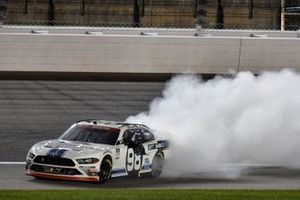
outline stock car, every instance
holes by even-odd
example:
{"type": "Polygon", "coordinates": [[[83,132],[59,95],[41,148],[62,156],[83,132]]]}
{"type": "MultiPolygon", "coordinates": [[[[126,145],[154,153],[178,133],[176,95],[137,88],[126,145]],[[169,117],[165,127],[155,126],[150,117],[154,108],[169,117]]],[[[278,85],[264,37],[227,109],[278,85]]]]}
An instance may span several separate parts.
{"type": "Polygon", "coordinates": [[[61,135],[58,139],[54,140],[41,141],[33,145],[29,151],[26,158],[26,174],[38,178],[55,179],[96,182],[104,183],[113,177],[126,176],[145,176],[158,177],[162,173],[165,162],[165,154],[169,145],[168,141],[163,139],[159,140],[147,126],[140,124],[127,123],[90,119],[78,121],[74,124],[61,135]]]}

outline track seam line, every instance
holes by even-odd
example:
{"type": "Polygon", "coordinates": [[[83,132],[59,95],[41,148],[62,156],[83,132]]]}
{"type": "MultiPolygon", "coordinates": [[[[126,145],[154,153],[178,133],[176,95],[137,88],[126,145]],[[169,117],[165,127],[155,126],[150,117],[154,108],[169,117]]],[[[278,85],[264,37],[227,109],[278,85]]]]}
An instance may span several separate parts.
{"type": "Polygon", "coordinates": [[[25,162],[14,162],[6,161],[2,161],[1,163],[0,161],[0,165],[23,165],[27,163],[25,162]]]}

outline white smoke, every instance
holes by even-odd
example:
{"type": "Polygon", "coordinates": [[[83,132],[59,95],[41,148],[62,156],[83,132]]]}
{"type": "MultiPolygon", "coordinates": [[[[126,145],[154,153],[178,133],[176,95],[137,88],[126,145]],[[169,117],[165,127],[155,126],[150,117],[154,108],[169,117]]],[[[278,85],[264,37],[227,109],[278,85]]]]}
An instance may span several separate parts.
{"type": "Polygon", "coordinates": [[[256,164],[300,168],[300,74],[288,70],[284,70],[280,72],[267,72],[257,77],[248,72],[241,72],[233,79],[219,77],[205,82],[195,75],[182,75],[175,77],[167,83],[162,97],[153,100],[148,111],[129,117],[126,121],[143,123],[154,129],[170,132],[171,148],[171,155],[168,161],[167,175],[178,175],[188,173],[214,171],[218,167],[230,164],[240,164],[251,165],[256,164]]]}

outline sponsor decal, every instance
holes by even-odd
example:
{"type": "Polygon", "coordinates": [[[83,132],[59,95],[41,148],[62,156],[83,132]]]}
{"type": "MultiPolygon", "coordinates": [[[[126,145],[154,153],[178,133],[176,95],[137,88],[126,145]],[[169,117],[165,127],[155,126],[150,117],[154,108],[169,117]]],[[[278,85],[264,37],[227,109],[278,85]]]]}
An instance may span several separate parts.
{"type": "Polygon", "coordinates": [[[156,144],[149,144],[148,146],[148,150],[151,150],[156,149],[156,144]]]}
{"type": "Polygon", "coordinates": [[[150,159],[149,158],[145,158],[144,162],[146,165],[150,164],[150,159]]]}
{"type": "Polygon", "coordinates": [[[50,170],[51,173],[59,174],[62,168],[56,167],[51,167],[50,170]]]}
{"type": "Polygon", "coordinates": [[[115,158],[116,160],[120,159],[120,148],[116,148],[115,158]]]}
{"type": "Polygon", "coordinates": [[[151,169],[151,165],[144,165],[143,167],[142,165],[142,170],[147,170],[151,169]]]}
{"type": "Polygon", "coordinates": [[[120,148],[116,148],[116,156],[120,156],[120,148]]]}
{"type": "Polygon", "coordinates": [[[52,149],[48,151],[47,156],[54,157],[58,157],[60,158],[64,156],[68,150],[69,149],[52,149]]]}
{"type": "Polygon", "coordinates": [[[62,168],[58,167],[52,167],[45,166],[43,167],[44,171],[45,172],[47,173],[60,174],[62,170],[62,168]]]}
{"type": "Polygon", "coordinates": [[[164,140],[161,140],[156,143],[154,144],[149,144],[148,146],[148,150],[159,149],[166,149],[170,146],[169,145],[168,141],[164,140]]]}

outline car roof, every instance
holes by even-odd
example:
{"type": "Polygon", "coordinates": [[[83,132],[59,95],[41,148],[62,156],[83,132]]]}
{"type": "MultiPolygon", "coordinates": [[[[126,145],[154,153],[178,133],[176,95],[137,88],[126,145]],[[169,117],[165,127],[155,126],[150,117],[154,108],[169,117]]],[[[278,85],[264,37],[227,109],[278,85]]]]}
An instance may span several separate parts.
{"type": "Polygon", "coordinates": [[[103,120],[95,119],[86,119],[78,121],[77,120],[76,124],[90,124],[94,126],[96,125],[108,127],[112,128],[116,128],[120,129],[124,127],[129,128],[143,128],[150,129],[146,125],[134,123],[130,123],[114,121],[103,120]]]}

